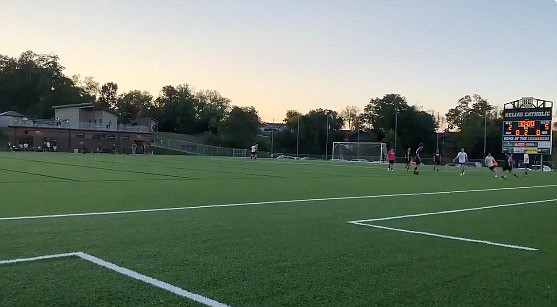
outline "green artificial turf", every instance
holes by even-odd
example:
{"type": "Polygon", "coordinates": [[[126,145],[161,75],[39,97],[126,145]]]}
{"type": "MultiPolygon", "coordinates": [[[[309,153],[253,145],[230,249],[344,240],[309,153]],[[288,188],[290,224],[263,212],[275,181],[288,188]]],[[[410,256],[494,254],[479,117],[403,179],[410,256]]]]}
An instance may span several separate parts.
{"type": "MultiPolygon", "coordinates": [[[[400,169],[390,173],[381,165],[314,161],[250,160],[246,158],[216,158],[185,156],[82,155],[14,152],[0,154],[0,218],[179,207],[210,206],[203,208],[156,212],[13,220],[0,220],[0,260],[82,251],[140,273],[233,306],[555,306],[557,302],[557,202],[374,222],[378,225],[536,248],[535,252],[391,231],[350,224],[348,221],[461,209],[557,198],[557,187],[515,188],[557,184],[557,174],[533,172],[526,178],[495,179],[485,170],[471,170],[461,177],[456,168],[444,168],[437,174],[427,165],[417,177],[400,169]],[[495,189],[494,190],[444,194],[400,195],[429,192],[495,189]],[[314,201],[281,203],[276,201],[305,199],[314,201]],[[228,208],[210,205],[237,204],[228,208]],[[392,196],[348,198],[388,194],[392,196]]],[[[24,263],[0,265],[0,306],[201,306],[189,300],[76,258],[61,258],[24,263]]]]}

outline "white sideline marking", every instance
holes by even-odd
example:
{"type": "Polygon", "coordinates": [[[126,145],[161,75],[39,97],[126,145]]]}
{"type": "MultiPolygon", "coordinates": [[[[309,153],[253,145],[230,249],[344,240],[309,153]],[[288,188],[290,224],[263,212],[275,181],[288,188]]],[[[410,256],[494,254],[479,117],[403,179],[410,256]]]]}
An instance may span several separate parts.
{"type": "Polygon", "coordinates": [[[8,260],[4,260],[0,261],[0,265],[8,264],[12,264],[26,262],[31,262],[41,260],[51,259],[67,257],[77,256],[76,253],[65,253],[63,254],[58,254],[48,255],[36,257],[28,258],[24,258],[8,260]]]}
{"type": "Polygon", "coordinates": [[[380,218],[360,220],[350,221],[348,223],[356,225],[376,228],[380,229],[428,236],[454,240],[478,243],[516,249],[531,251],[537,251],[538,249],[529,247],[493,242],[492,241],[480,240],[466,238],[433,233],[396,228],[376,225],[369,222],[375,222],[399,219],[436,215],[449,214],[463,212],[475,211],[506,207],[529,205],[553,202],[557,202],[557,198],[551,199],[504,204],[472,208],[452,210],[415,214],[395,216],[380,218]]]}
{"type": "Polygon", "coordinates": [[[227,307],[229,306],[219,302],[198,294],[193,293],[167,283],[147,276],[128,269],[114,264],[82,252],[77,252],[76,255],[81,258],[95,264],[106,268],[124,275],[151,285],[171,292],[179,296],[184,297],[208,306],[217,307],[227,307]]]}
{"type": "Polygon", "coordinates": [[[533,201],[521,202],[505,204],[496,205],[472,208],[443,211],[426,213],[395,216],[380,218],[351,221],[349,222],[352,223],[359,222],[357,223],[382,221],[398,219],[418,217],[425,216],[447,214],[463,212],[483,210],[496,208],[518,206],[545,203],[552,202],[556,202],[557,198],[553,198],[555,199],[550,199],[533,201]]]}
{"type": "Polygon", "coordinates": [[[548,185],[525,186],[482,189],[458,190],[447,191],[425,192],[409,193],[354,196],[319,198],[269,201],[225,204],[206,205],[179,207],[161,208],[113,211],[95,212],[60,214],[29,216],[1,217],[0,221],[19,220],[41,219],[52,218],[74,217],[87,216],[109,215],[142,213],[172,211],[215,208],[232,207],[251,206],[273,204],[305,203],[308,202],[319,202],[339,200],[346,200],[367,199],[412,196],[436,195],[453,194],[465,193],[515,190],[557,187],[557,184],[550,184],[548,185]]]}
{"type": "Polygon", "coordinates": [[[515,245],[499,243],[489,241],[481,240],[471,239],[460,237],[445,235],[426,232],[420,231],[415,231],[403,229],[382,226],[355,222],[351,222],[351,224],[376,228],[393,231],[422,235],[435,237],[454,240],[478,243],[497,246],[502,247],[517,249],[531,251],[537,251],[538,249],[527,247],[515,245]]]}
{"type": "Polygon", "coordinates": [[[77,257],[92,263],[134,279],[138,280],[156,287],[173,293],[179,296],[187,298],[207,306],[216,307],[230,307],[230,306],[204,296],[190,292],[162,281],[150,277],[106,261],[83,252],[74,252],[71,253],[48,255],[36,257],[5,260],[0,261],[0,265],[7,264],[11,264],[58,258],[77,257]]]}

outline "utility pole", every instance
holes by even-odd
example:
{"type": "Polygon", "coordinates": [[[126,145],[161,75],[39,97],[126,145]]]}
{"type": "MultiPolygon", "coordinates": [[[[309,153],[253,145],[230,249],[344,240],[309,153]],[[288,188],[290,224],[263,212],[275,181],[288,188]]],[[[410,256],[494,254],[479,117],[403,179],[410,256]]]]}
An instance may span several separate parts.
{"type": "Polygon", "coordinates": [[[296,156],[299,157],[299,142],[300,126],[300,115],[298,115],[297,120],[297,135],[296,152],[296,156]]]}
{"type": "Polygon", "coordinates": [[[438,153],[439,149],[439,136],[440,120],[440,115],[438,111],[437,121],[436,138],[436,150],[438,153]]]}
{"type": "Polygon", "coordinates": [[[487,117],[488,111],[486,108],[484,115],[484,148],[483,152],[484,154],[484,158],[486,155],[487,143],[486,139],[487,133],[487,117]]]}
{"type": "Polygon", "coordinates": [[[328,158],[328,148],[329,130],[329,115],[330,115],[327,111],[326,116],[326,141],[325,156],[325,160],[329,159],[328,158]]]}
{"type": "Polygon", "coordinates": [[[395,133],[394,146],[395,154],[397,151],[397,143],[398,127],[398,110],[395,114],[395,133]]]}

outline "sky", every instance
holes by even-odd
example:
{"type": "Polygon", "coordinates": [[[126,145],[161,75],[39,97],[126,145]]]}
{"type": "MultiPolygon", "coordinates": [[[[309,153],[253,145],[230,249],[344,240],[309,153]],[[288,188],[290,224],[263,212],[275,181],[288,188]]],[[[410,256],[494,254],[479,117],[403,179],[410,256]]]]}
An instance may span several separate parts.
{"type": "Polygon", "coordinates": [[[25,50],[58,55],[67,75],[93,76],[99,83],[116,82],[121,92],[138,89],[150,91],[155,97],[164,85],[188,84],[196,90],[213,89],[232,100],[233,105],[256,107],[263,121],[282,121],[287,110],[308,111],[319,107],[339,111],[350,104],[363,109],[370,99],[392,93],[404,95],[409,103],[443,114],[466,94],[479,94],[496,106],[528,96],[557,102],[557,0],[258,0],[26,0],[0,0],[0,54],[16,57],[25,50]]]}

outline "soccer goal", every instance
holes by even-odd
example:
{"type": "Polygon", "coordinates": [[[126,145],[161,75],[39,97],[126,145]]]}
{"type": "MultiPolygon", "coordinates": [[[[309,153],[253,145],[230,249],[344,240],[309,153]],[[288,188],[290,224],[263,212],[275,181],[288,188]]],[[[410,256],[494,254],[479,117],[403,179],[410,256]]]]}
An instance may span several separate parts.
{"type": "Polygon", "coordinates": [[[237,148],[233,149],[233,157],[247,157],[247,151],[249,150],[245,149],[235,149],[237,148]]]}
{"type": "Polygon", "coordinates": [[[349,161],[371,162],[382,163],[386,161],[387,147],[386,143],[376,142],[334,142],[332,149],[332,160],[349,161]]]}

